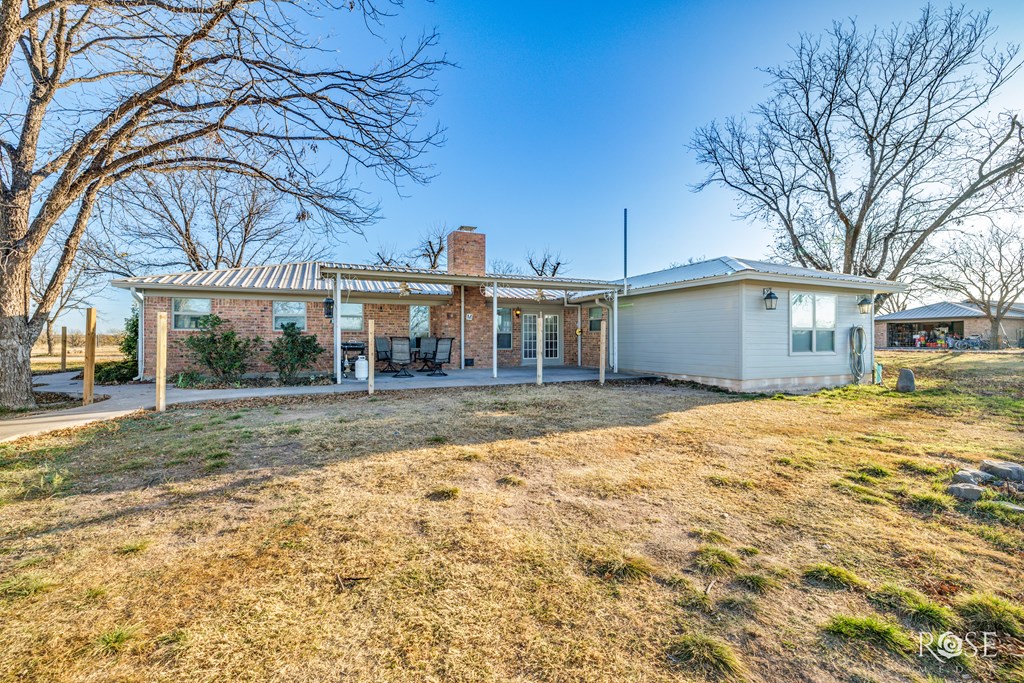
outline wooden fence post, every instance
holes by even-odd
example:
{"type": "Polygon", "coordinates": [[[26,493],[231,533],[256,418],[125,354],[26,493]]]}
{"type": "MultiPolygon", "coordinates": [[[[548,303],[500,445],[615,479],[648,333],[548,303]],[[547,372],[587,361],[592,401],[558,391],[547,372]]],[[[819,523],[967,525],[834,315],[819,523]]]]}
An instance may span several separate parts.
{"type": "Polygon", "coordinates": [[[156,384],[156,400],[155,407],[156,411],[162,412],[166,410],[166,377],[167,355],[167,315],[165,311],[157,312],[156,339],[156,360],[155,376],[156,384]]]}
{"type": "Polygon", "coordinates": [[[83,378],[83,406],[92,404],[94,396],[96,330],[96,308],[88,308],[86,312],[86,327],[83,378]]]}
{"type": "Polygon", "coordinates": [[[369,319],[367,328],[368,332],[367,359],[368,363],[368,395],[373,395],[374,391],[375,367],[375,323],[374,319],[369,319]]]}
{"type": "Polygon", "coordinates": [[[61,357],[60,368],[62,372],[67,371],[67,327],[62,325],[61,332],[61,357]]]}
{"type": "Polygon", "coordinates": [[[603,386],[605,383],[605,379],[607,360],[607,317],[602,317],[600,324],[600,336],[599,369],[599,384],[603,386]]]}

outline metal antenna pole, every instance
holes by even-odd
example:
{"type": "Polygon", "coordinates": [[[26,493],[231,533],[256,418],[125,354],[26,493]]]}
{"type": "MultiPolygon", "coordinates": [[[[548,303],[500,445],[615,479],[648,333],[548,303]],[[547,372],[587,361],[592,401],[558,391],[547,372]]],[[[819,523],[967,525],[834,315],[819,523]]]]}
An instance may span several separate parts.
{"type": "Polygon", "coordinates": [[[628,209],[624,208],[623,213],[623,287],[624,293],[628,288],[628,209]]]}

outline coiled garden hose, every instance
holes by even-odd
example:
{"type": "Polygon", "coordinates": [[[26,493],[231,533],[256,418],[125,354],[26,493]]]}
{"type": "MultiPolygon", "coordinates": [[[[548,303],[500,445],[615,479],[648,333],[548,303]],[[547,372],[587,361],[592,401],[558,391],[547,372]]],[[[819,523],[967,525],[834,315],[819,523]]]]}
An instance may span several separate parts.
{"type": "Polygon", "coordinates": [[[850,368],[856,382],[860,382],[865,371],[866,332],[862,326],[855,326],[850,329],[850,368]]]}

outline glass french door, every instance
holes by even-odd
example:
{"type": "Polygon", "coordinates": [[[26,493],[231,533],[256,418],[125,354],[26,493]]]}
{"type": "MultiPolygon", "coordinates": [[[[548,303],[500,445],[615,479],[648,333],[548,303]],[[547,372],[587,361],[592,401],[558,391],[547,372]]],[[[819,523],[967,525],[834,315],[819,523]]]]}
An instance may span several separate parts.
{"type": "MultiPolygon", "coordinates": [[[[541,332],[540,345],[545,360],[557,361],[560,357],[560,316],[555,314],[549,315],[545,314],[541,332]]],[[[524,360],[536,360],[538,349],[538,314],[522,313],[522,356],[524,360]]]]}

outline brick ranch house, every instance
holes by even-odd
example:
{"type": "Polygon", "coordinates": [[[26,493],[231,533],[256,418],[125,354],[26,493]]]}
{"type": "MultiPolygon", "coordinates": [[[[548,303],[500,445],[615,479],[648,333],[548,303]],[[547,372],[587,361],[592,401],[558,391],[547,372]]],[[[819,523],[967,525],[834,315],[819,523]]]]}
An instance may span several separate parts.
{"type": "MultiPolygon", "coordinates": [[[[880,292],[900,291],[902,286],[893,282],[725,257],[614,281],[486,273],[486,235],[466,226],[448,235],[447,270],[310,262],[119,279],[114,286],[131,290],[140,307],[139,377],[153,376],[157,312],[169,314],[168,374],[192,369],[180,341],[194,332],[196,322],[203,314],[217,314],[243,335],[272,339],[282,324],[293,321],[327,348],[315,371],[339,374],[341,342],[367,342],[367,321],[373,319],[377,337],[453,337],[452,368],[489,368],[496,378],[500,367],[536,365],[538,350],[544,365],[599,367],[601,320],[607,324],[607,366],[613,369],[691,380],[742,391],[830,386],[861,380],[852,370],[850,329],[859,328],[867,346],[856,357],[869,368],[873,357],[870,316],[864,304],[880,292]],[[333,318],[325,318],[326,298],[333,299],[333,318]]],[[[272,369],[256,358],[251,370],[264,374],[272,369]]]]}

